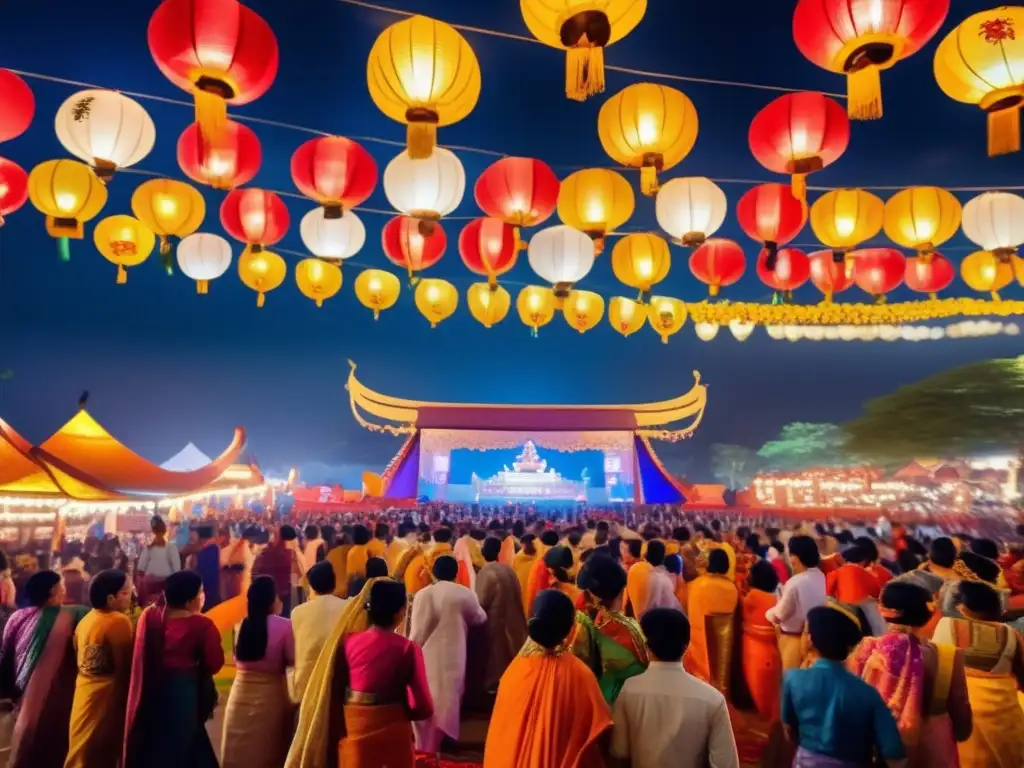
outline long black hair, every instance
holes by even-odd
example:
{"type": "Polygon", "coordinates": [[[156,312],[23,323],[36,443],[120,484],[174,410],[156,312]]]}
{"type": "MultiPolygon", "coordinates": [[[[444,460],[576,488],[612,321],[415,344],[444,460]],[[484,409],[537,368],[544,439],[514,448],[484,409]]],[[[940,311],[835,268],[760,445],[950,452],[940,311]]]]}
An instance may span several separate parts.
{"type": "Polygon", "coordinates": [[[268,619],[277,595],[276,583],[272,577],[264,575],[253,579],[247,593],[248,612],[240,627],[234,657],[239,661],[253,662],[261,660],[266,652],[268,641],[268,619]]]}

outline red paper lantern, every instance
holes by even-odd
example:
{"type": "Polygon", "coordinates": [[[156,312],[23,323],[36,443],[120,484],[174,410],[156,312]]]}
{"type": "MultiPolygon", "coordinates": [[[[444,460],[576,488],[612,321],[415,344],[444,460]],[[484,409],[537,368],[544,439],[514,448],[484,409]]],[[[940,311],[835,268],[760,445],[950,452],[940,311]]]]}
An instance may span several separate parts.
{"type": "Polygon", "coordinates": [[[770,256],[768,249],[762,250],[758,257],[756,267],[757,275],[762,282],[777,292],[788,294],[800,287],[810,278],[810,262],[807,255],[795,248],[782,248],[775,253],[774,267],[770,269],[766,262],[770,256]]]}
{"type": "Polygon", "coordinates": [[[778,246],[793,240],[806,223],[807,211],[803,202],[794,195],[789,187],[781,184],[763,184],[754,187],[744,194],[737,205],[737,217],[741,227],[748,236],[757,241],[764,244],[767,257],[764,264],[768,270],[774,270],[778,246]]]}
{"type": "Polygon", "coordinates": [[[300,146],[291,158],[291,173],[293,181],[302,193],[324,206],[326,218],[340,218],[344,209],[350,209],[364,202],[372,193],[377,181],[378,171],[376,162],[367,150],[355,141],[339,136],[313,138],[300,146]]]}
{"type": "Polygon", "coordinates": [[[479,218],[472,221],[464,227],[459,236],[458,249],[463,262],[469,270],[477,274],[487,276],[489,284],[495,285],[497,277],[509,271],[515,264],[519,250],[515,227],[496,218],[479,218]]]}
{"type": "Polygon", "coordinates": [[[251,102],[267,91],[276,76],[279,56],[277,41],[270,27],[262,17],[236,0],[163,0],[151,17],[148,28],[148,42],[151,53],[159,69],[176,86],[193,94],[196,107],[196,119],[208,139],[219,140],[227,119],[227,104],[239,105],[251,102]]]}
{"type": "Polygon", "coordinates": [[[933,252],[906,259],[904,281],[912,291],[929,294],[933,299],[935,294],[949,286],[953,281],[956,275],[956,269],[950,261],[937,252],[933,252]]]}
{"type": "Polygon", "coordinates": [[[243,124],[228,120],[220,137],[215,143],[205,139],[197,123],[190,124],[180,136],[177,145],[177,154],[179,165],[184,173],[194,181],[208,185],[216,189],[231,189],[244,185],[253,179],[261,166],[262,152],[260,143],[255,133],[243,124]]]}
{"type": "Polygon", "coordinates": [[[287,231],[289,224],[289,213],[284,203],[277,194],[258,188],[235,189],[225,197],[220,209],[220,217],[223,228],[235,239],[253,246],[252,250],[256,251],[280,241],[287,231]]]}
{"type": "Polygon", "coordinates": [[[742,248],[732,240],[721,238],[710,238],[691,253],[689,260],[689,268],[695,277],[709,286],[709,295],[717,296],[721,287],[730,285],[738,281],[745,271],[745,259],[742,248]]]}
{"type": "Polygon", "coordinates": [[[906,260],[901,251],[891,248],[869,248],[853,251],[848,255],[852,262],[852,277],[858,287],[875,297],[879,301],[884,301],[884,295],[903,283],[906,267],[906,260]]]}
{"type": "Polygon", "coordinates": [[[478,206],[490,217],[496,218],[516,227],[526,227],[538,225],[550,217],[556,208],[560,182],[550,167],[540,160],[521,157],[506,157],[495,162],[480,175],[474,187],[474,195],[478,206]]]}
{"type": "Polygon", "coordinates": [[[836,262],[832,250],[821,250],[809,254],[810,280],[824,295],[826,302],[830,302],[834,294],[847,290],[853,283],[852,269],[848,271],[845,261],[836,262]]]}
{"type": "Polygon", "coordinates": [[[446,234],[439,223],[422,221],[408,216],[395,216],[382,229],[382,246],[386,257],[396,265],[406,268],[411,280],[414,274],[437,263],[443,255],[447,244],[446,234]]]}
{"type": "Polygon", "coordinates": [[[6,141],[15,138],[25,132],[33,119],[35,107],[34,95],[27,83],[19,76],[5,69],[0,69],[0,141],[6,141]]]}
{"type": "Polygon", "coordinates": [[[921,49],[940,28],[949,10],[950,0],[798,0],[793,19],[793,34],[797,47],[810,61],[827,70],[847,75],[849,117],[861,120],[879,119],[882,115],[880,72],[921,49]]]}
{"type": "Polygon", "coordinates": [[[836,101],[815,92],[788,93],[772,101],[753,118],[748,134],[748,143],[754,156],[760,164],[770,171],[792,175],[793,194],[802,200],[806,198],[806,175],[828,166],[840,157],[848,146],[850,138],[850,123],[845,111],[836,101]]]}
{"type": "Polygon", "coordinates": [[[0,158],[0,227],[4,222],[4,217],[16,211],[24,205],[28,196],[28,174],[17,164],[4,158],[0,158]]]}

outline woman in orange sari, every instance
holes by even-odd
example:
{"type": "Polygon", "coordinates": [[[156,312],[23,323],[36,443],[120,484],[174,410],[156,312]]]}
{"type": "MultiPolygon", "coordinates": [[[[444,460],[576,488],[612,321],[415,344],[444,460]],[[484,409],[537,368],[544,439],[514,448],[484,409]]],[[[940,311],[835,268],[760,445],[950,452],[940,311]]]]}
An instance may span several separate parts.
{"type": "Polygon", "coordinates": [[[766,611],[777,603],[776,590],[778,586],[778,576],[770,563],[763,560],[754,564],[748,571],[748,584],[750,588],[742,603],[742,647],[744,676],[758,713],[771,722],[777,721],[781,694],[782,664],[774,626],[765,616],[766,611]]]}
{"type": "Polygon", "coordinates": [[[556,545],[547,550],[540,561],[534,564],[529,576],[525,601],[527,613],[531,612],[532,604],[540,592],[547,589],[555,589],[567,595],[575,604],[580,593],[570,572],[573,566],[573,556],[571,550],[565,546],[556,545]]]}
{"type": "Polygon", "coordinates": [[[728,690],[733,633],[734,616],[738,602],[738,592],[734,582],[728,577],[730,562],[727,553],[720,548],[709,550],[707,561],[707,572],[689,585],[689,616],[691,624],[691,641],[684,658],[684,667],[692,674],[713,685],[724,693],[728,690]]]}
{"type": "Polygon", "coordinates": [[[529,639],[502,677],[487,735],[483,768],[601,768],[603,744],[612,726],[611,712],[590,670],[568,650],[568,642],[573,629],[575,612],[571,599],[557,590],[546,590],[537,597],[529,624],[529,639]]]}

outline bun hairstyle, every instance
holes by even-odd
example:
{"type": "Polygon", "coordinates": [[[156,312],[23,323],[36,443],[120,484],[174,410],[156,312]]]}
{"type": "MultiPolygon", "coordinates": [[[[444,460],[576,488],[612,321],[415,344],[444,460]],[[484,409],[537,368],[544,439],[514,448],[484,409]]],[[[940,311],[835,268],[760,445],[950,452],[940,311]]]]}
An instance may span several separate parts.
{"type": "Polygon", "coordinates": [[[396,616],[407,603],[407,596],[404,584],[390,579],[381,579],[372,585],[366,607],[370,623],[376,626],[388,628],[394,626],[396,616]]]}
{"type": "Polygon", "coordinates": [[[893,581],[884,586],[879,603],[880,614],[888,623],[912,627],[923,627],[929,622],[935,610],[935,606],[930,595],[925,588],[908,581],[893,581]]]}
{"type": "Polygon", "coordinates": [[[586,562],[578,575],[577,586],[602,601],[611,601],[618,597],[622,592],[626,585],[627,576],[622,567],[609,555],[601,553],[594,553],[586,562]]]}
{"type": "Polygon", "coordinates": [[[555,649],[566,639],[573,628],[575,621],[575,609],[569,597],[556,590],[543,590],[537,597],[534,603],[532,615],[528,622],[528,635],[537,644],[549,650],[555,649]]]}
{"type": "Polygon", "coordinates": [[[546,552],[543,559],[546,566],[553,571],[558,581],[564,583],[571,583],[573,580],[568,571],[573,567],[573,556],[571,550],[564,546],[554,546],[546,552]]]}

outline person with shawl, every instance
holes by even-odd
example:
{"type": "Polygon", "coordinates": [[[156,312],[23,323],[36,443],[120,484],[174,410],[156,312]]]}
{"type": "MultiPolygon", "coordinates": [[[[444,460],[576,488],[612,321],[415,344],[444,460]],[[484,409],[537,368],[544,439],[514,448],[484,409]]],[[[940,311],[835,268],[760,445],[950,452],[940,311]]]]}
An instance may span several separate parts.
{"type": "Polygon", "coordinates": [[[972,732],[972,715],[964,670],[963,654],[951,645],[933,645],[921,636],[935,610],[930,593],[912,582],[890,582],[882,591],[880,611],[889,628],[888,634],[878,637],[866,637],[848,659],[848,668],[878,690],[895,718],[908,754],[908,768],[955,768],[958,764],[956,743],[965,741],[972,732]]]}
{"type": "Polygon", "coordinates": [[[335,577],[335,595],[343,599],[347,599],[349,584],[347,574],[347,556],[352,547],[347,533],[342,532],[336,540],[335,545],[329,549],[326,558],[333,568],[335,577]]]}
{"type": "Polygon", "coordinates": [[[349,587],[355,579],[364,579],[366,575],[366,561],[371,555],[369,546],[371,539],[370,532],[366,526],[358,525],[353,527],[352,538],[353,545],[348,553],[346,563],[346,571],[349,587]]]}
{"type": "Polygon", "coordinates": [[[529,577],[538,558],[538,553],[536,547],[536,538],[534,534],[524,534],[521,539],[521,549],[513,556],[512,567],[515,572],[520,585],[523,602],[524,617],[530,615],[526,602],[529,585],[529,577]]]}
{"type": "Polygon", "coordinates": [[[728,691],[734,632],[734,617],[739,597],[735,584],[728,576],[730,562],[727,553],[721,549],[716,548],[708,551],[707,572],[689,585],[688,609],[691,626],[691,640],[684,659],[684,667],[693,675],[713,685],[723,692],[728,691]]]}
{"type": "Polygon", "coordinates": [[[590,768],[603,765],[602,756],[612,725],[611,710],[588,667],[569,651],[569,641],[574,625],[573,601],[557,590],[546,590],[537,597],[528,627],[529,639],[502,677],[485,744],[483,768],[590,768]]]}
{"type": "Polygon", "coordinates": [[[29,606],[14,612],[7,623],[0,646],[0,696],[14,700],[14,724],[8,763],[11,768],[60,768],[64,763],[68,747],[69,724],[72,710],[77,670],[71,640],[78,623],[87,610],[82,607],[62,607],[65,595],[61,575],[49,570],[35,572],[27,581],[24,591],[29,606]]]}
{"type": "Polygon", "coordinates": [[[540,592],[547,589],[556,589],[568,595],[575,605],[579,592],[570,573],[573,564],[572,553],[567,546],[556,545],[547,550],[540,561],[535,563],[530,573],[525,602],[528,610],[532,610],[532,603],[540,592]]]}
{"type": "Polygon", "coordinates": [[[766,612],[777,604],[776,592],[779,582],[776,572],[768,562],[762,560],[751,567],[748,574],[749,591],[742,599],[742,665],[745,682],[759,714],[769,722],[777,721],[782,677],[782,663],[774,625],[766,618],[766,612]]]}
{"type": "Polygon", "coordinates": [[[220,633],[212,620],[199,612],[205,600],[202,577],[194,571],[180,571],[167,578],[162,599],[145,610],[139,620],[136,632],[125,729],[124,768],[215,768],[218,764],[205,723],[212,717],[218,700],[213,678],[225,662],[220,633]]]}
{"type": "Polygon", "coordinates": [[[585,561],[579,575],[579,586],[583,591],[583,607],[576,612],[576,631],[572,647],[573,654],[586,663],[597,679],[601,693],[609,704],[613,704],[625,680],[641,673],[647,668],[649,661],[647,645],[638,623],[621,612],[622,594],[626,584],[626,575],[620,566],[607,555],[596,551],[585,561]]]}
{"type": "Polygon", "coordinates": [[[136,569],[141,576],[139,580],[139,601],[143,608],[156,601],[161,596],[166,578],[181,569],[181,558],[173,542],[168,540],[166,524],[160,516],[153,516],[150,525],[153,536],[151,543],[142,550],[136,569]]]}
{"type": "Polygon", "coordinates": [[[500,679],[527,639],[527,628],[522,606],[522,597],[516,573],[512,568],[499,562],[503,542],[496,538],[487,538],[480,549],[487,564],[477,573],[475,590],[481,606],[486,614],[487,641],[486,668],[481,685],[484,692],[488,694],[496,692],[500,679]]]}
{"type": "Polygon", "coordinates": [[[421,648],[395,631],[405,623],[407,600],[404,584],[387,578],[370,579],[359,594],[348,602],[313,670],[302,701],[296,732],[284,768],[325,768],[336,765],[345,768],[413,768],[415,762],[412,722],[429,718],[434,711],[421,648]]]}
{"type": "Polygon", "coordinates": [[[65,768],[92,768],[100,766],[116,766],[121,759],[124,731],[124,720],[131,670],[134,628],[127,614],[131,603],[132,589],[125,573],[117,569],[99,572],[90,582],[89,595],[92,609],[79,623],[75,631],[74,641],[78,670],[70,721],[68,754],[64,763],[65,768]]]}
{"type": "MultiPolygon", "coordinates": [[[[434,583],[433,568],[437,559],[445,555],[454,555],[451,543],[452,533],[451,529],[443,527],[433,532],[433,546],[413,557],[405,570],[404,581],[408,595],[412,597],[421,590],[434,583]]],[[[456,579],[457,583],[469,588],[470,584],[468,573],[460,569],[456,579]]]]}
{"type": "Polygon", "coordinates": [[[1024,765],[1024,711],[1018,703],[1018,690],[1024,690],[1024,643],[1014,627],[1001,623],[1003,612],[1002,594],[984,580],[965,578],[957,584],[956,602],[961,618],[944,617],[937,625],[933,637],[934,643],[951,645],[963,651],[966,670],[967,686],[973,718],[973,729],[969,738],[958,745],[960,768],[1017,768],[1024,765]]]}

